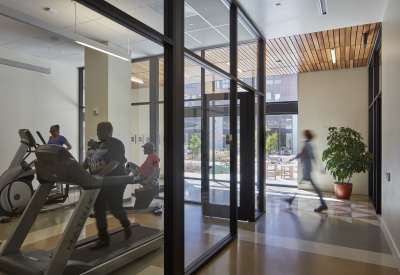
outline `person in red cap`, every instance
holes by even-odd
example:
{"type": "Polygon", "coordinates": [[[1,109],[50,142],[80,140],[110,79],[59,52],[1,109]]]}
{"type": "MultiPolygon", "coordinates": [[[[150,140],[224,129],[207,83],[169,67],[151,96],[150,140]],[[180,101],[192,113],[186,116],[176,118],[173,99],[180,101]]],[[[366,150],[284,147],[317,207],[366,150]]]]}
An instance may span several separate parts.
{"type": "Polygon", "coordinates": [[[134,179],[134,183],[138,183],[142,182],[150,177],[154,171],[154,170],[159,168],[159,166],[160,160],[158,156],[155,152],[155,147],[154,143],[150,142],[148,142],[142,146],[144,154],[148,155],[146,159],[143,164],[139,167],[139,166],[131,162],[127,163],[126,167],[128,171],[133,172],[134,179]]]}

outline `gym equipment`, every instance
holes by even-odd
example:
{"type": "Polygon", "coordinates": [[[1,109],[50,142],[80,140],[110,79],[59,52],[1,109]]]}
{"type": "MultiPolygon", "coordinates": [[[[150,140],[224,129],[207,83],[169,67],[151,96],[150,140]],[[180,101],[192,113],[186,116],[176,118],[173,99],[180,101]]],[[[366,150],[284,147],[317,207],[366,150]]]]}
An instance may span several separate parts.
{"type": "Polygon", "coordinates": [[[77,241],[101,188],[118,184],[133,184],[132,176],[107,177],[92,176],[81,166],[65,148],[53,145],[41,145],[36,150],[37,160],[35,164],[37,173],[37,178],[40,184],[20,219],[15,231],[4,246],[0,254],[0,271],[12,275],[22,274],[27,275],[50,275],[57,274],[61,275],[90,274],[106,274],[148,253],[157,249],[164,244],[164,232],[158,229],[143,227],[136,223],[132,224],[132,237],[125,241],[123,227],[110,231],[110,245],[103,249],[93,251],[88,249],[98,238],[94,236],[83,240],[77,241]],[[20,249],[51,189],[55,179],[59,182],[67,184],[80,186],[83,190],[79,203],[77,204],[57,246],[54,250],[50,251],[35,249],[20,250],[20,249]]]}
{"type": "Polygon", "coordinates": [[[26,163],[26,158],[31,154],[32,150],[36,145],[35,141],[31,133],[26,129],[22,129],[18,132],[21,139],[21,143],[9,167],[0,177],[0,214],[10,217],[21,214],[25,207],[28,203],[33,193],[32,181],[34,177],[35,170],[33,168],[33,163],[26,163]]]}
{"type": "MultiPolygon", "coordinates": [[[[18,133],[19,133],[21,143],[9,167],[0,177],[0,215],[5,215],[0,217],[0,222],[4,223],[10,221],[9,217],[12,217],[21,214],[24,210],[34,192],[32,184],[36,171],[34,167],[35,160],[29,163],[25,161],[31,153],[35,152],[35,149],[39,146],[28,129],[20,129],[18,133]]],[[[44,205],[48,205],[58,203],[63,203],[68,198],[69,186],[67,185],[63,196],[53,198],[49,197],[44,205]]],[[[42,209],[42,212],[46,212],[69,206],[75,205],[78,202],[73,202],[73,203],[61,205],[56,207],[42,209]]],[[[38,131],[37,133],[44,143],[44,140],[38,131]]]]}
{"type": "MultiPolygon", "coordinates": [[[[154,206],[150,206],[151,203],[156,196],[160,193],[164,192],[164,186],[160,186],[159,183],[160,168],[158,168],[153,171],[152,175],[147,179],[139,183],[143,188],[136,188],[134,194],[133,194],[136,198],[133,208],[132,206],[124,206],[125,210],[130,213],[143,213],[152,212],[157,215],[162,215],[162,207],[159,203],[154,206]]],[[[131,163],[129,161],[126,166],[127,171],[133,171],[133,167],[137,166],[131,163]]]]}

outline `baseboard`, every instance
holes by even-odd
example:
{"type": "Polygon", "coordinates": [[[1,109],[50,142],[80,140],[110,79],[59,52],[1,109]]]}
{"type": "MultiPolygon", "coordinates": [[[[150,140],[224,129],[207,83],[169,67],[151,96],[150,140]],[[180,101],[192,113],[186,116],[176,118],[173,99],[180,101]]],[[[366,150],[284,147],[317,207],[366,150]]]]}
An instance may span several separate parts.
{"type": "Polygon", "coordinates": [[[400,273],[400,255],[399,251],[392,238],[390,232],[389,232],[385,223],[381,216],[378,216],[381,226],[381,230],[383,233],[388,244],[392,254],[397,267],[400,273]]]}

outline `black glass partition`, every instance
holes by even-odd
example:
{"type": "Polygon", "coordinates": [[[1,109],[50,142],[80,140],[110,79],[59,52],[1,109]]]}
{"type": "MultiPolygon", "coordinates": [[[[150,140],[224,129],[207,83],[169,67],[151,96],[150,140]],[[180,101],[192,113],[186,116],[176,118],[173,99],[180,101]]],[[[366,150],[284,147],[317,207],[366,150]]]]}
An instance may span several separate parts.
{"type": "MultiPolygon", "coordinates": [[[[133,16],[129,11],[130,7],[124,7],[119,4],[112,5],[115,1],[77,0],[81,3],[121,25],[143,36],[148,40],[164,47],[163,69],[162,78],[164,82],[163,89],[159,89],[158,103],[150,93],[149,111],[150,115],[150,124],[149,137],[157,140],[156,132],[152,131],[151,123],[157,123],[157,117],[159,122],[158,128],[159,148],[164,144],[164,198],[165,210],[164,214],[165,242],[164,266],[165,274],[176,274],[193,273],[237,237],[237,195],[236,191],[238,179],[238,132],[237,85],[253,93],[251,101],[255,101],[256,93],[264,103],[265,84],[257,80],[257,85],[252,85],[238,78],[238,22],[255,36],[262,48],[265,40],[246,15],[238,6],[236,1],[215,1],[215,5],[221,5],[229,19],[229,67],[224,70],[207,61],[202,54],[198,55],[183,47],[187,29],[183,24],[186,13],[190,11],[184,1],[178,0],[167,0],[163,2],[163,16],[163,32],[154,27],[145,19],[133,16]],[[198,249],[192,253],[192,247],[188,247],[185,231],[188,218],[184,203],[186,183],[184,177],[185,157],[196,154],[196,128],[199,122],[203,125],[204,120],[193,119],[185,121],[185,108],[196,110],[198,103],[195,98],[185,98],[185,85],[193,89],[192,83],[185,83],[184,56],[201,67],[200,78],[204,79],[199,83],[205,83],[206,71],[216,74],[229,81],[229,103],[227,111],[223,111],[229,119],[223,118],[216,122],[212,122],[217,129],[222,122],[222,136],[226,132],[225,139],[231,140],[229,154],[229,180],[228,185],[229,217],[226,221],[227,234],[223,237],[207,243],[203,247],[201,242],[196,243],[198,249]],[[163,119],[160,115],[151,118],[152,110],[156,110],[160,113],[162,108],[164,113],[163,119]],[[158,109],[151,109],[151,103],[157,103],[158,109]],[[192,149],[188,150],[184,143],[193,144],[192,149]],[[160,129],[161,119],[163,123],[163,136],[160,129]],[[259,90],[253,89],[257,86],[259,90]]],[[[263,150],[258,148],[258,177],[263,177],[263,150]]],[[[265,67],[265,52],[261,51],[257,59],[258,66],[265,67]]],[[[217,33],[224,33],[223,28],[219,28],[218,22],[210,22],[217,33]]],[[[218,131],[213,131],[215,149],[220,139],[224,140],[223,136],[217,137],[218,131]]],[[[193,14],[202,12],[193,7],[199,4],[194,1],[186,1],[191,4],[193,14]]],[[[260,131],[257,135],[259,144],[263,145],[264,133],[260,131]]],[[[259,107],[259,121],[264,122],[264,109],[259,107]]],[[[160,11],[159,7],[146,6],[155,12],[160,11]]],[[[201,88],[203,94],[210,88],[204,84],[201,88]]],[[[258,68],[257,72],[265,75],[265,68],[258,68]]],[[[206,235],[213,238],[211,229],[206,235]]],[[[201,38],[198,32],[197,41],[201,38]]],[[[253,188],[252,197],[256,193],[253,188]]],[[[203,165],[200,169],[208,168],[203,165]]],[[[192,115],[197,118],[197,113],[192,115]]],[[[196,157],[192,156],[194,162],[196,157]]],[[[254,122],[254,112],[252,116],[254,122]]]]}

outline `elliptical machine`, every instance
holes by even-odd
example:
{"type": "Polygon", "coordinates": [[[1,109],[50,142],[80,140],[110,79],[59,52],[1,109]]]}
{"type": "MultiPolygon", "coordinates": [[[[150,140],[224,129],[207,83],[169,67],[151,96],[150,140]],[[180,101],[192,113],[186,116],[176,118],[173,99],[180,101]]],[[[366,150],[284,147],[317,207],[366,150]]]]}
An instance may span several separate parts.
{"type": "Polygon", "coordinates": [[[28,163],[25,161],[27,158],[33,151],[36,146],[35,140],[29,130],[25,129],[22,129],[18,131],[21,141],[21,143],[9,167],[0,177],[0,215],[3,215],[7,217],[0,217],[0,222],[5,222],[9,221],[11,217],[22,213],[31,198],[34,191],[33,189],[32,182],[36,171],[33,168],[34,162],[28,163]]]}
{"type": "MultiPolygon", "coordinates": [[[[0,177],[0,223],[10,222],[12,216],[13,217],[22,213],[30,200],[34,192],[32,184],[36,171],[34,168],[35,159],[29,163],[25,161],[31,153],[35,152],[35,149],[39,146],[28,129],[20,129],[18,133],[20,137],[21,143],[9,167],[0,177]]],[[[57,197],[49,197],[44,205],[47,205],[65,202],[68,197],[69,185],[67,185],[64,191],[64,195],[57,197]]],[[[53,208],[43,208],[40,212],[46,212],[69,206],[75,205],[77,202],[72,203],[53,208]]],[[[36,132],[44,144],[47,144],[39,132],[36,132]]]]}

